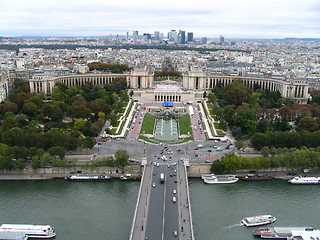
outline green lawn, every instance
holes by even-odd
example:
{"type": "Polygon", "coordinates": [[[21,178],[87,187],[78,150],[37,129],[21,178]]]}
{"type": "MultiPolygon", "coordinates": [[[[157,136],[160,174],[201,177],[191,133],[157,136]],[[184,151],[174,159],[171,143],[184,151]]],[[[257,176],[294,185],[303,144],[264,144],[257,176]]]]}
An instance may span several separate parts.
{"type": "Polygon", "coordinates": [[[179,118],[180,135],[187,134],[189,133],[192,134],[191,121],[189,116],[187,116],[179,118]]]}
{"type": "Polygon", "coordinates": [[[155,122],[155,118],[148,115],[145,115],[144,118],[141,129],[141,133],[149,134],[153,134],[154,126],[155,122]]]}

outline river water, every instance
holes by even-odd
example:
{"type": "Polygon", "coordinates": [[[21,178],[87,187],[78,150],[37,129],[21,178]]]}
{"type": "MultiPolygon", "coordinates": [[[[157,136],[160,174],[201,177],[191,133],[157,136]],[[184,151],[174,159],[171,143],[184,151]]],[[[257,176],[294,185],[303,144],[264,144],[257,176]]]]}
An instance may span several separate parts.
{"type": "MultiPolygon", "coordinates": [[[[54,181],[28,182],[0,182],[0,223],[50,224],[56,228],[57,240],[92,240],[96,239],[117,240],[128,239],[135,208],[140,182],[123,182],[116,180],[109,182],[69,182],[62,180],[52,180],[54,181]]],[[[291,185],[285,181],[276,180],[268,182],[239,182],[235,184],[225,185],[206,185],[199,179],[191,179],[190,190],[195,238],[199,240],[246,240],[255,239],[252,234],[252,229],[239,225],[240,221],[243,217],[267,214],[274,215],[277,219],[273,226],[311,226],[318,227],[320,222],[320,206],[319,202],[320,196],[320,190],[318,185],[308,186],[297,186],[291,185]]]]}

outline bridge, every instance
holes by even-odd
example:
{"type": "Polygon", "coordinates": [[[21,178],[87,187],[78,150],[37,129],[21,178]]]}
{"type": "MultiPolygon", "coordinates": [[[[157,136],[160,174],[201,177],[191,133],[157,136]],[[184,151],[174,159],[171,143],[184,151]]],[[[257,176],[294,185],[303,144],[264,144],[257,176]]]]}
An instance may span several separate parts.
{"type": "Polygon", "coordinates": [[[172,239],[187,240],[195,240],[193,231],[191,209],[188,184],[187,171],[186,167],[189,162],[176,159],[169,162],[165,162],[160,159],[155,158],[152,163],[150,160],[145,162],[136,208],[130,235],[130,240],[144,240],[148,239],[157,240],[168,240],[172,239]],[[164,181],[161,180],[161,175],[164,175],[164,181]]]}

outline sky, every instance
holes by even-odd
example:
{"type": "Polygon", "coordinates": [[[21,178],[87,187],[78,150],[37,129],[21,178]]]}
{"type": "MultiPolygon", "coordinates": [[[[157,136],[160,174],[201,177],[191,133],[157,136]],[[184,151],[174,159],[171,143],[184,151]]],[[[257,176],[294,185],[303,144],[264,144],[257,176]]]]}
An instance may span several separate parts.
{"type": "Polygon", "coordinates": [[[107,36],[111,34],[125,35],[127,30],[131,36],[133,30],[138,30],[139,34],[148,33],[152,34],[156,31],[164,32],[164,36],[173,29],[194,33],[194,37],[218,38],[221,34],[227,38],[258,38],[262,39],[294,37],[299,38],[320,38],[320,0],[164,0],[158,1],[148,0],[27,0],[0,0],[0,36],[8,37],[27,36],[59,37],[64,36],[107,36]]]}

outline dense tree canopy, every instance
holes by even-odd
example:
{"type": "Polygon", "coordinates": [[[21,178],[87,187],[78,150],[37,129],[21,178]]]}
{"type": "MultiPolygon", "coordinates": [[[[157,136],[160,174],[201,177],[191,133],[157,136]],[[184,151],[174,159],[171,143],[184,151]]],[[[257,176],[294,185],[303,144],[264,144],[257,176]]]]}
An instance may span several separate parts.
{"type": "MultiPolygon", "coordinates": [[[[49,161],[52,162],[57,157],[62,160],[66,151],[73,150],[79,147],[86,148],[91,148],[95,143],[95,137],[99,134],[104,124],[106,119],[111,119],[112,123],[117,121],[117,118],[113,117],[125,107],[128,100],[126,86],[123,81],[120,77],[113,82],[102,87],[96,87],[91,84],[86,84],[80,87],[76,86],[69,88],[64,84],[59,83],[54,87],[52,96],[48,98],[42,95],[29,94],[28,82],[20,80],[14,81],[15,87],[10,96],[11,101],[0,104],[0,156],[10,156],[10,159],[18,159],[35,158],[32,166],[44,166],[44,161],[41,156],[46,152],[55,157],[49,161]]],[[[19,160],[19,167],[23,166],[23,161],[19,160]]]]}

